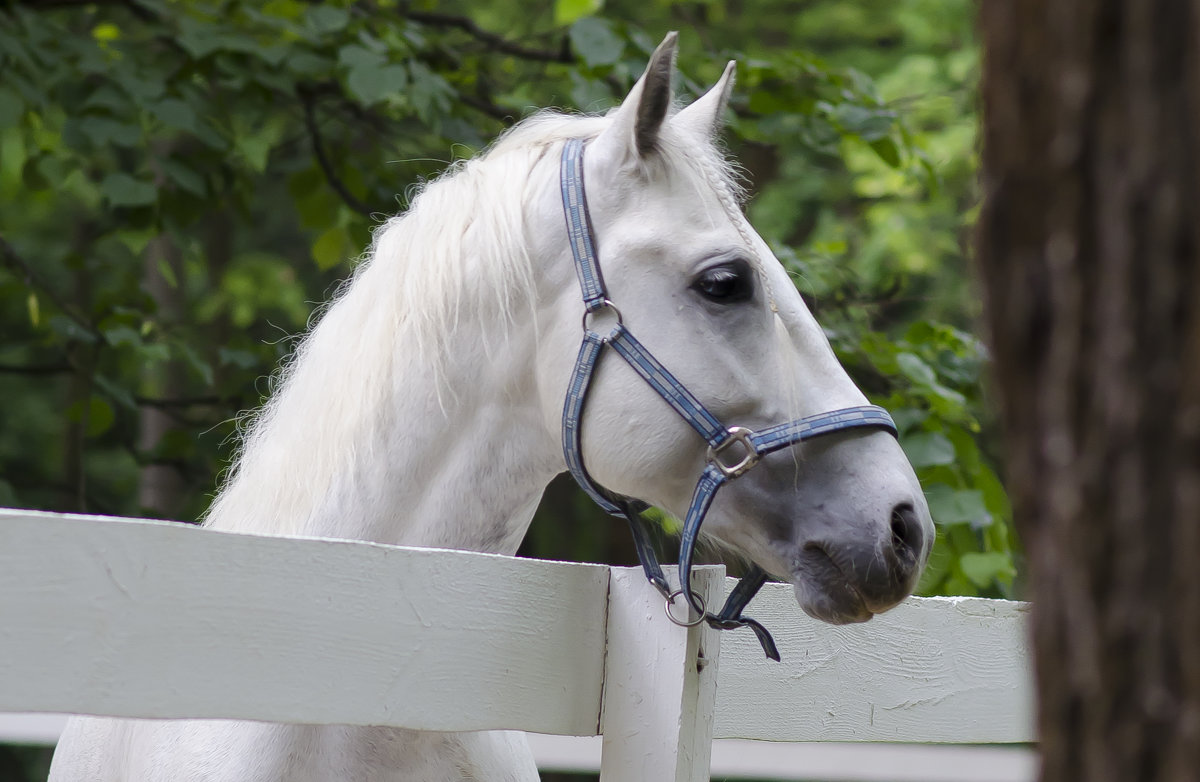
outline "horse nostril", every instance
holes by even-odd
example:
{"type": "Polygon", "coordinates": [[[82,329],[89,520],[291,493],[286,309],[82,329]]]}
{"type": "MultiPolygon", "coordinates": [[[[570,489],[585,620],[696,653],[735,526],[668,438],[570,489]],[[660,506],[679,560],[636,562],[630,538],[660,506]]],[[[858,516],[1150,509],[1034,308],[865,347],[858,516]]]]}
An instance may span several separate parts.
{"type": "Polygon", "coordinates": [[[923,533],[915,510],[910,503],[901,503],[892,510],[890,525],[892,536],[892,546],[897,555],[907,559],[915,560],[923,545],[923,533]]]}

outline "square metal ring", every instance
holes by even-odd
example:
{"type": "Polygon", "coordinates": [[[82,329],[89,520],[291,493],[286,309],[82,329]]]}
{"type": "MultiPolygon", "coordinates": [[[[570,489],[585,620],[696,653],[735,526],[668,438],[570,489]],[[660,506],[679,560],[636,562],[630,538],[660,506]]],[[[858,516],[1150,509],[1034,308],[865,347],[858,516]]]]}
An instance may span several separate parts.
{"type": "Polygon", "coordinates": [[[718,446],[708,448],[707,460],[716,466],[726,478],[735,478],[743,474],[757,464],[760,457],[751,438],[753,434],[752,430],[737,426],[728,427],[729,438],[718,446]],[[738,443],[744,448],[745,452],[741,459],[736,463],[731,465],[724,462],[719,456],[733,443],[738,443]]]}

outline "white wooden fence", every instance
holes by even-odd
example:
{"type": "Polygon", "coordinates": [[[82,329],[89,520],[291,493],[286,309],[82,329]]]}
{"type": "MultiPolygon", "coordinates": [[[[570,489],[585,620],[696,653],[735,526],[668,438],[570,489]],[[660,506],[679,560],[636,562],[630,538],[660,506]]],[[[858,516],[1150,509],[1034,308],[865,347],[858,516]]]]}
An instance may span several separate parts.
{"type": "MultiPolygon", "coordinates": [[[[809,619],[798,610],[790,587],[768,584],[750,608],[775,633],[784,661],[766,661],[750,631],[685,630],[666,621],[660,598],[636,569],[539,561],[465,552],[393,547],[361,542],[234,535],[172,523],[0,510],[0,712],[59,712],[154,718],[238,718],[279,722],[392,726],[434,730],[516,729],[561,736],[602,736],[601,776],[613,782],[708,779],[713,738],[785,742],[881,742],[997,744],[1033,742],[1032,703],[1022,604],[978,599],[914,599],[866,624],[835,628],[809,619]]],[[[716,605],[728,588],[720,566],[699,567],[692,584],[716,605]]]]}

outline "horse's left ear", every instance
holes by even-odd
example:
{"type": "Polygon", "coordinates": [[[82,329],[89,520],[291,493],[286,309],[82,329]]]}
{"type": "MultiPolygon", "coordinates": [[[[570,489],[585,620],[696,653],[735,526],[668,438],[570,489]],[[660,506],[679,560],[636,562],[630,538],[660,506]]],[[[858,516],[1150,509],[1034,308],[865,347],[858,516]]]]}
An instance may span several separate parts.
{"type": "Polygon", "coordinates": [[[686,127],[705,137],[716,136],[724,127],[724,115],[732,90],[736,68],[736,61],[730,61],[720,79],[710,90],[683,109],[672,120],[673,124],[686,127]]]}
{"type": "Polygon", "coordinates": [[[652,54],[645,71],[622,103],[612,114],[612,123],[597,139],[595,143],[601,146],[613,145],[635,153],[638,158],[648,155],[657,147],[660,130],[665,120],[673,100],[673,78],[674,64],[677,47],[677,32],[670,32],[652,54]]]}

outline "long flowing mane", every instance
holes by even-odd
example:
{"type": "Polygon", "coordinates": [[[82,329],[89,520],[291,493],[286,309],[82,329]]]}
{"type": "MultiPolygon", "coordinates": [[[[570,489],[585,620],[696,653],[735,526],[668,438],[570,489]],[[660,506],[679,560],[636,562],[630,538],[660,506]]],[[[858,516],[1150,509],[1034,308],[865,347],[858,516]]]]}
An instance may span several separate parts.
{"type": "MultiPolygon", "coordinates": [[[[539,161],[568,138],[593,138],[607,125],[606,118],[543,111],[515,125],[480,156],[459,162],[420,189],[407,211],[378,226],[370,249],[275,378],[273,396],[245,426],[239,451],[223,488],[211,507],[205,524],[222,528],[289,534],[320,534],[309,522],[331,487],[332,477],[382,457],[377,439],[364,434],[385,424],[398,377],[435,376],[429,409],[445,411],[455,392],[445,380],[448,340],[470,323],[504,324],[519,308],[533,306],[534,275],[524,225],[531,190],[545,185],[530,178],[539,161]]],[[[729,210],[736,210],[739,193],[731,167],[713,144],[697,145],[695,139],[665,134],[656,159],[666,172],[687,177],[695,188],[715,189],[729,210]]]]}

